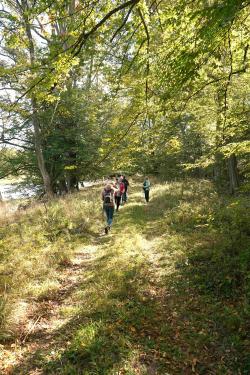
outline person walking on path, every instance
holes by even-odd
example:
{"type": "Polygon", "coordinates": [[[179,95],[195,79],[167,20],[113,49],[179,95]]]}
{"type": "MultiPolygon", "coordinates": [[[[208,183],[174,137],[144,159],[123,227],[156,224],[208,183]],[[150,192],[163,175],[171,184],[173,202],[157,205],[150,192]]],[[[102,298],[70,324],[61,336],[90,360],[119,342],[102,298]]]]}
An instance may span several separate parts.
{"type": "Polygon", "coordinates": [[[115,195],[116,210],[118,212],[121,201],[123,195],[125,190],[125,186],[121,179],[116,178],[116,182],[115,187],[116,188],[115,195]]]}
{"type": "Polygon", "coordinates": [[[111,224],[112,226],[114,212],[115,204],[115,189],[110,185],[112,184],[108,183],[103,190],[102,193],[103,209],[106,215],[107,222],[107,226],[105,228],[105,233],[108,234],[108,233],[111,228],[111,224]]]}
{"type": "Polygon", "coordinates": [[[149,196],[150,186],[150,182],[148,177],[145,177],[145,179],[143,183],[143,188],[146,202],[148,203],[149,201],[149,196]]]}
{"type": "Polygon", "coordinates": [[[127,203],[125,202],[127,202],[127,194],[129,183],[129,181],[127,180],[125,175],[124,174],[122,181],[124,185],[125,189],[125,190],[122,197],[123,202],[127,203]]]}

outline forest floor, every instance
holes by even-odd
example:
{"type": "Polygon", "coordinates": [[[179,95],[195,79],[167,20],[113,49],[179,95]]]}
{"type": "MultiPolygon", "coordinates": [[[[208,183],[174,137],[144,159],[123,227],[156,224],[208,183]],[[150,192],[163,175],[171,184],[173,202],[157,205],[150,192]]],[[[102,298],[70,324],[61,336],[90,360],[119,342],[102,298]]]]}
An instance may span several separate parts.
{"type": "Polygon", "coordinates": [[[212,225],[214,208],[221,200],[209,181],[193,181],[188,183],[157,184],[153,187],[149,204],[144,202],[139,184],[132,185],[128,203],[114,216],[114,224],[109,235],[104,235],[102,218],[82,241],[79,234],[70,251],[70,260],[64,261],[53,272],[53,287],[34,297],[30,291],[19,302],[18,307],[20,316],[14,334],[6,338],[0,346],[0,374],[36,375],[41,374],[123,375],[144,374],[152,375],[199,374],[248,374],[250,370],[250,358],[247,352],[249,342],[245,296],[240,285],[236,298],[232,291],[237,278],[231,275],[231,269],[223,272],[219,257],[215,262],[214,254],[218,255],[219,249],[224,248],[224,234],[212,225]]]}

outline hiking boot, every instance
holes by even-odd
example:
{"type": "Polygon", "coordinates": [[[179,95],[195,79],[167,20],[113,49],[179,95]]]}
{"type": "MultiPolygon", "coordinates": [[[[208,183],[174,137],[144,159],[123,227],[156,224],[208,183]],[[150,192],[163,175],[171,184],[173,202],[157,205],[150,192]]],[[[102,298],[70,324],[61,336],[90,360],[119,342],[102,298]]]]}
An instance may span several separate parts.
{"type": "Polygon", "coordinates": [[[108,227],[109,226],[105,227],[105,234],[108,234],[108,230],[109,231],[108,227]]]}

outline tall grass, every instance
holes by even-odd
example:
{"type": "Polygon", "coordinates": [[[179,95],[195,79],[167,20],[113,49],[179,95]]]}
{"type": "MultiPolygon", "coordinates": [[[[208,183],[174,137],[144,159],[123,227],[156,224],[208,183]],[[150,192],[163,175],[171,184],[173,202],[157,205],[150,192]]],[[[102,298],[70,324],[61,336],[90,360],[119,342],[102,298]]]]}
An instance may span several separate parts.
{"type": "Polygon", "coordinates": [[[26,298],[41,299],[47,297],[61,286],[57,279],[60,272],[60,268],[70,263],[72,255],[77,244],[87,242],[89,237],[95,234],[100,226],[102,218],[100,207],[94,188],[89,191],[83,192],[69,196],[63,199],[57,199],[50,203],[37,203],[24,211],[13,210],[13,205],[7,203],[2,209],[2,219],[0,229],[0,289],[1,293],[0,304],[0,340],[15,336],[21,314],[19,310],[23,307],[26,298]]]}

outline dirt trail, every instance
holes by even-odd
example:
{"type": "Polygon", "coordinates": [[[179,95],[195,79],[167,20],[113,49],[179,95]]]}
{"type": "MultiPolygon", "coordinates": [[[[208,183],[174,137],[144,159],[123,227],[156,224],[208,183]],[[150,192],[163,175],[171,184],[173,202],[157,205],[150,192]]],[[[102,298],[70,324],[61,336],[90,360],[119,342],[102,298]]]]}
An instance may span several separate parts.
{"type": "MultiPolygon", "coordinates": [[[[47,298],[42,300],[24,302],[27,306],[25,316],[19,328],[20,336],[16,341],[5,346],[1,345],[0,358],[0,373],[3,374],[21,373],[22,362],[25,358],[30,357],[39,350],[45,350],[57,342],[57,332],[59,328],[67,323],[67,318],[63,317],[60,311],[62,308],[71,305],[70,296],[84,281],[84,271],[93,260],[98,249],[102,242],[102,237],[91,240],[92,244],[84,246],[79,246],[76,251],[71,263],[68,264],[60,274],[58,279],[61,288],[47,298]],[[20,369],[13,372],[13,368],[17,366],[20,369]]],[[[26,368],[22,374],[27,374],[26,370],[31,374],[38,374],[44,372],[37,368],[33,370],[26,368]]],[[[31,364],[31,368],[35,364],[31,364]]]]}

